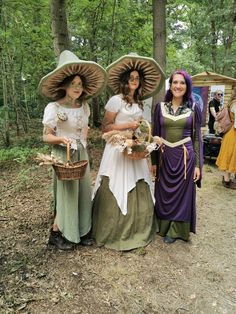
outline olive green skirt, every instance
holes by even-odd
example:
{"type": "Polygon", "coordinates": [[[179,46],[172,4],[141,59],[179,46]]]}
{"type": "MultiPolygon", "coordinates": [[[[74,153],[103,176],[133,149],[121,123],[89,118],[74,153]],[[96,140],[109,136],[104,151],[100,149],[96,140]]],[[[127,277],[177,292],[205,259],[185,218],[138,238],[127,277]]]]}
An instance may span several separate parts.
{"type": "MultiPolygon", "coordinates": [[[[65,181],[58,180],[54,173],[54,208],[56,215],[56,222],[59,229],[66,239],[75,243],[80,243],[80,237],[85,235],[90,231],[91,227],[92,212],[91,189],[90,168],[88,164],[84,177],[81,180],[65,181]]],[[[81,145],[79,145],[79,149],[72,154],[71,158],[73,162],[80,160],[88,160],[87,150],[81,145]]],[[[66,149],[56,144],[53,148],[53,154],[66,162],[66,149]]]]}
{"type": "Polygon", "coordinates": [[[143,180],[138,181],[135,188],[128,193],[128,211],[126,215],[123,215],[117,204],[116,200],[109,188],[109,177],[103,177],[101,184],[95,196],[93,204],[93,221],[92,234],[98,246],[104,246],[107,248],[124,251],[146,246],[153,238],[158,229],[157,224],[156,217],[154,213],[154,206],[149,187],[147,183],[143,180]]]}
{"type": "Polygon", "coordinates": [[[179,239],[183,239],[181,240],[187,241],[189,240],[190,230],[190,222],[181,222],[165,220],[158,219],[159,233],[159,235],[163,236],[163,237],[167,235],[168,236],[172,238],[179,239]]]}

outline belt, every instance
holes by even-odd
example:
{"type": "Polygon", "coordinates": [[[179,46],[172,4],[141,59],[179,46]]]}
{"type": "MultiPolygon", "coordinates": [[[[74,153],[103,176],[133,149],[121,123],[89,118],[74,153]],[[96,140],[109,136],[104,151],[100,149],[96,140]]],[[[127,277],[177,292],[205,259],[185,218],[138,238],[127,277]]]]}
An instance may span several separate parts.
{"type": "Polygon", "coordinates": [[[163,144],[167,146],[173,148],[182,145],[183,150],[184,154],[184,179],[186,179],[186,175],[187,161],[187,154],[188,152],[186,146],[184,144],[190,141],[191,141],[191,137],[187,137],[179,141],[173,143],[166,140],[162,138],[161,137],[162,143],[161,149],[164,153],[163,144]]]}

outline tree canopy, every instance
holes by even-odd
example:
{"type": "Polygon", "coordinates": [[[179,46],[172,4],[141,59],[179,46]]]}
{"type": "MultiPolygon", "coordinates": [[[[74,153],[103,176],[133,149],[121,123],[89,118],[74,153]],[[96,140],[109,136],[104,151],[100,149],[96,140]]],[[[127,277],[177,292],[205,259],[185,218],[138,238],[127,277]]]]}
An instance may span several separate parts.
{"type": "MultiPolygon", "coordinates": [[[[6,131],[10,122],[27,131],[27,121],[34,117],[41,117],[45,101],[39,96],[37,88],[39,82],[42,77],[55,68],[56,60],[53,43],[51,9],[50,11],[51,0],[14,0],[10,1],[0,0],[0,34],[1,54],[0,125],[2,130],[6,131]]],[[[208,70],[236,78],[236,41],[235,36],[236,14],[236,0],[195,0],[188,1],[168,0],[166,6],[166,74],[169,75],[175,68],[184,68],[192,75],[208,70]]],[[[141,55],[153,56],[153,1],[147,0],[66,0],[65,4],[68,30],[71,42],[71,50],[82,59],[95,61],[105,67],[117,58],[130,52],[136,52],[141,55]]],[[[5,143],[9,142],[7,133],[2,131],[2,135],[5,143]]]]}

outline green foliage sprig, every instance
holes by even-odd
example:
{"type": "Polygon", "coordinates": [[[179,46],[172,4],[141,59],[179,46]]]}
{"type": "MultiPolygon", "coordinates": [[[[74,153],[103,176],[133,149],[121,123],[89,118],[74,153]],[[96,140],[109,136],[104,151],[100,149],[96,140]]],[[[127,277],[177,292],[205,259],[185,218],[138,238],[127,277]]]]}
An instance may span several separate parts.
{"type": "Polygon", "coordinates": [[[29,161],[34,159],[39,152],[42,153],[47,153],[48,151],[48,147],[46,146],[43,147],[39,149],[37,148],[20,147],[16,147],[5,149],[0,149],[0,163],[7,162],[12,162],[12,161],[20,164],[25,163],[29,161]]]}

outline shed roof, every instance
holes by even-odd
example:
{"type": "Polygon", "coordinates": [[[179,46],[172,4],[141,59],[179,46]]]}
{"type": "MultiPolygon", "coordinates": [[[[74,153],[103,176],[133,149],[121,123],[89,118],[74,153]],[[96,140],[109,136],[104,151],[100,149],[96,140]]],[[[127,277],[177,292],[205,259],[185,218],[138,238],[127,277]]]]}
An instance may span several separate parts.
{"type": "Polygon", "coordinates": [[[201,81],[205,82],[210,81],[216,83],[231,83],[236,84],[236,79],[234,78],[228,77],[217,73],[206,71],[195,75],[194,75],[191,77],[193,82],[196,81],[201,81]]]}

